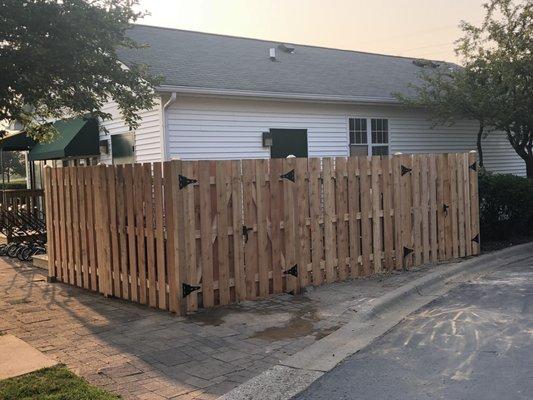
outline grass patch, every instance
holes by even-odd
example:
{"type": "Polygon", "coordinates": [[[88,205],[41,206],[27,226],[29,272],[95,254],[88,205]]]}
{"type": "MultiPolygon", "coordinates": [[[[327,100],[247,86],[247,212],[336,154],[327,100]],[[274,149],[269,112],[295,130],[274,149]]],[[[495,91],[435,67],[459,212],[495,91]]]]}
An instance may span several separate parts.
{"type": "Polygon", "coordinates": [[[0,399],[5,400],[114,400],[120,399],[120,397],[90,385],[83,379],[70,372],[65,366],[56,366],[55,367],[47,368],[21,376],[0,381],[0,399]]]}

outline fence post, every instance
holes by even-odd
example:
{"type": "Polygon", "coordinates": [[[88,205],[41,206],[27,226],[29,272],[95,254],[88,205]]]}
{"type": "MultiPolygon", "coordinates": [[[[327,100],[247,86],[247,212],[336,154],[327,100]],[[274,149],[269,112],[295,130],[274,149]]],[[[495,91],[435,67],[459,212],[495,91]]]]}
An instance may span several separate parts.
{"type": "Polygon", "coordinates": [[[471,151],[468,156],[469,173],[470,203],[471,210],[470,214],[471,216],[472,254],[475,255],[479,254],[480,250],[480,241],[479,216],[479,205],[478,182],[478,174],[477,151],[471,151]]]}
{"type": "Polygon", "coordinates": [[[44,178],[45,190],[44,194],[45,200],[45,209],[47,232],[46,230],[47,238],[47,244],[48,266],[48,277],[50,281],[55,279],[55,253],[54,230],[54,222],[52,206],[52,193],[51,186],[52,188],[51,175],[51,167],[47,165],[44,169],[44,178]]]}

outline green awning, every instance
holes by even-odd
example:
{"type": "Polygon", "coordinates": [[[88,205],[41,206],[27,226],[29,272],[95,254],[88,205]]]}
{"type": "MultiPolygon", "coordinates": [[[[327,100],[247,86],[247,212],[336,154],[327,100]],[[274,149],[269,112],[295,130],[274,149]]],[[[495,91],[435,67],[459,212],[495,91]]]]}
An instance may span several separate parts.
{"type": "Polygon", "coordinates": [[[52,143],[37,143],[29,153],[29,160],[45,160],[60,159],[70,157],[94,156],[99,155],[99,135],[98,124],[95,119],[90,119],[74,118],[76,119],[61,120],[54,123],[55,128],[58,130],[58,134],[52,143]]]}
{"type": "Polygon", "coordinates": [[[8,135],[0,140],[0,149],[3,151],[25,151],[29,150],[35,146],[36,142],[31,138],[27,136],[25,132],[19,132],[14,134],[8,135]]]}

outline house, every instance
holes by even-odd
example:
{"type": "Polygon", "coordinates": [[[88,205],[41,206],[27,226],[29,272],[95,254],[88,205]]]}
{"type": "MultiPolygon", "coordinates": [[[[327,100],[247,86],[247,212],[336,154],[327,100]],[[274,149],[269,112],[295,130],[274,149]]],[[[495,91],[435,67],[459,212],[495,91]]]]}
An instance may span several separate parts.
{"type": "MultiPolygon", "coordinates": [[[[141,25],[134,25],[128,35],[148,48],[121,50],[119,56],[126,66],[138,63],[149,64],[153,73],[164,77],[164,83],[157,89],[156,108],[143,112],[140,127],[131,133],[125,126],[114,103],[105,104],[104,110],[115,117],[102,123],[107,132],[100,131],[100,155],[98,161],[107,163],[150,162],[169,160],[230,159],[284,157],[290,154],[311,157],[373,154],[461,152],[475,149],[478,126],[476,121],[462,121],[450,126],[433,127],[428,112],[403,106],[394,98],[394,92],[411,93],[410,84],[416,84],[420,73],[426,68],[435,68],[435,63],[416,59],[303,45],[292,45],[276,42],[141,25]]],[[[488,169],[497,172],[525,175],[525,165],[509,144],[504,134],[492,133],[484,141],[484,161],[488,169]]],[[[80,160],[90,160],[84,154],[80,160]]]]}

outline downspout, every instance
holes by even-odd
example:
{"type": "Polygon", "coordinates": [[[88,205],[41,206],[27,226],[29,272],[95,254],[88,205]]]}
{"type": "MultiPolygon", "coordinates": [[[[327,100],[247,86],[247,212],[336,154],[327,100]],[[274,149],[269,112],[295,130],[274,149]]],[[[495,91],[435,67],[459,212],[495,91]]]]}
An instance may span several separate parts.
{"type": "Polygon", "coordinates": [[[170,97],[168,101],[162,106],[162,113],[161,117],[162,119],[161,128],[162,126],[161,135],[161,143],[162,161],[168,160],[167,137],[168,139],[167,131],[167,127],[166,110],[172,103],[176,102],[177,96],[177,92],[172,92],[170,97]]]}

